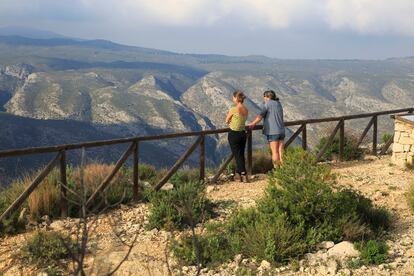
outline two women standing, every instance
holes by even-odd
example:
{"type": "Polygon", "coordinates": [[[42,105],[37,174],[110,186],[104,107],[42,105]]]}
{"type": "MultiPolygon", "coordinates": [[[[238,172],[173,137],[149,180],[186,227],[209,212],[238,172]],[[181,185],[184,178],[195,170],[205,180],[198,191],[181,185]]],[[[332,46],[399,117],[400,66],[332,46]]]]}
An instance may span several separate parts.
{"type": "MultiPolygon", "coordinates": [[[[264,105],[259,115],[248,126],[251,128],[264,119],[263,129],[263,133],[266,137],[272,152],[272,160],[274,168],[281,167],[284,145],[285,131],[283,117],[283,109],[274,91],[270,90],[264,92],[264,105]]],[[[233,94],[234,107],[230,109],[226,118],[226,123],[229,124],[230,130],[228,135],[228,139],[231,149],[236,161],[236,175],[239,176],[241,181],[248,182],[248,179],[245,166],[245,156],[244,156],[246,141],[246,136],[245,125],[248,115],[248,110],[244,105],[245,96],[242,92],[237,90],[233,94]]]]}

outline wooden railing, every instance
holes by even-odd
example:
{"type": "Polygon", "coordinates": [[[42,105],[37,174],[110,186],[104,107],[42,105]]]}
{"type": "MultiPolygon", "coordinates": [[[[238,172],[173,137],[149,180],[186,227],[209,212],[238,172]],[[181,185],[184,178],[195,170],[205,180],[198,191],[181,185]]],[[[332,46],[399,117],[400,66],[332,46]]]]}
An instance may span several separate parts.
{"type": "MultiPolygon", "coordinates": [[[[207,135],[213,135],[227,133],[231,130],[225,127],[225,129],[209,130],[194,132],[188,132],[150,136],[135,137],[71,144],[43,147],[29,148],[0,151],[0,158],[12,157],[45,153],[56,153],[56,155],[19,197],[16,199],[0,217],[0,222],[13,213],[18,210],[36,188],[55,167],[59,165],[60,171],[61,193],[60,208],[62,217],[66,217],[68,213],[66,167],[67,167],[66,152],[71,150],[97,147],[120,144],[131,144],[128,148],[122,155],[116,163],[112,171],[102,182],[86,202],[87,206],[91,205],[99,194],[107,188],[116,174],[130,156],[133,155],[133,200],[139,200],[139,150],[141,142],[184,137],[197,137],[195,141],[191,146],[176,162],[166,174],[154,187],[155,190],[159,190],[191,155],[198,146],[200,150],[199,171],[199,176],[200,180],[205,180],[205,139],[207,135]]],[[[345,122],[349,120],[367,118],[371,118],[368,124],[362,133],[358,141],[358,146],[360,145],[370,129],[373,128],[372,154],[377,155],[378,116],[405,113],[414,113],[414,108],[406,108],[400,109],[354,115],[292,121],[285,123],[286,127],[300,126],[289,138],[284,145],[288,147],[295,139],[301,135],[303,149],[307,150],[307,125],[311,124],[331,122],[337,122],[337,124],[324,146],[317,154],[317,160],[319,161],[333,141],[339,130],[339,160],[343,160],[345,140],[345,122]]],[[[253,146],[252,131],[263,129],[262,126],[256,126],[253,130],[248,130],[247,149],[247,168],[248,174],[252,174],[252,156],[253,146]]],[[[214,176],[212,181],[216,181],[220,176],[233,158],[231,154],[225,161],[214,176]]],[[[385,154],[392,143],[391,138],[381,150],[379,154],[385,154]]]]}

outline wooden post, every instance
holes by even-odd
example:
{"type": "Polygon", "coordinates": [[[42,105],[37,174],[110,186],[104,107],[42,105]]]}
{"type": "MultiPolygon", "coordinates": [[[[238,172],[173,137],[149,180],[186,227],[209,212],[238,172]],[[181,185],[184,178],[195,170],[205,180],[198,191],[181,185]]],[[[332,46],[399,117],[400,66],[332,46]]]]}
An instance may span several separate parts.
{"type": "Polygon", "coordinates": [[[252,134],[253,136],[252,130],[249,129],[247,132],[247,173],[248,175],[252,175],[253,157],[253,143],[252,134]]]}
{"type": "Polygon", "coordinates": [[[86,203],[86,207],[90,207],[91,203],[95,200],[99,193],[103,192],[105,189],[110,183],[115,175],[119,170],[132,152],[134,148],[134,144],[131,144],[131,146],[124,153],[115,165],[114,169],[112,171],[103,181],[89,198],[86,203]]]}
{"type": "Polygon", "coordinates": [[[372,154],[376,156],[377,154],[377,140],[378,124],[378,118],[379,117],[375,116],[373,118],[373,141],[372,150],[372,154]]]}
{"type": "Polygon", "coordinates": [[[215,175],[213,176],[212,181],[214,183],[216,183],[220,176],[224,171],[227,167],[234,157],[234,156],[232,153],[224,162],[215,175]]]}
{"type": "Polygon", "coordinates": [[[66,164],[66,155],[65,151],[61,151],[60,154],[60,183],[61,181],[60,190],[61,194],[60,195],[60,202],[61,216],[62,218],[66,218],[68,214],[68,206],[67,189],[67,185],[66,164]]]}
{"type": "Polygon", "coordinates": [[[339,142],[339,161],[343,161],[344,159],[344,155],[345,137],[345,122],[346,121],[342,120],[339,122],[341,123],[340,127],[339,142]]]}
{"type": "Polygon", "coordinates": [[[356,148],[358,148],[364,139],[371,127],[374,121],[374,117],[373,116],[364,130],[358,141],[356,145],[356,148]]]}
{"type": "Polygon", "coordinates": [[[306,124],[302,124],[302,148],[303,150],[307,150],[307,126],[306,124]]]}
{"type": "Polygon", "coordinates": [[[380,155],[384,155],[388,152],[387,151],[391,145],[392,143],[393,145],[394,136],[395,134],[392,135],[392,136],[386,143],[381,150],[380,155]]]}
{"type": "Polygon", "coordinates": [[[300,134],[301,134],[303,129],[303,125],[301,125],[292,135],[287,141],[284,145],[285,150],[287,147],[288,149],[288,147],[299,135],[300,134]]]}
{"type": "Polygon", "coordinates": [[[138,201],[139,197],[139,141],[136,141],[135,144],[133,152],[133,199],[136,203],[138,201]]]}
{"type": "Polygon", "coordinates": [[[199,145],[202,138],[199,135],[199,137],[195,142],[179,159],[167,173],[159,182],[154,188],[157,191],[162,188],[162,187],[179,168],[188,158],[194,151],[198,145],[199,145]]]}
{"type": "Polygon", "coordinates": [[[317,162],[319,162],[329,146],[331,145],[335,137],[335,136],[339,129],[341,125],[341,121],[340,120],[333,131],[325,144],[319,152],[316,158],[317,162]]]}
{"type": "Polygon", "coordinates": [[[201,181],[204,181],[205,177],[205,135],[201,135],[200,146],[200,159],[199,163],[200,167],[200,175],[199,177],[201,181]]]}

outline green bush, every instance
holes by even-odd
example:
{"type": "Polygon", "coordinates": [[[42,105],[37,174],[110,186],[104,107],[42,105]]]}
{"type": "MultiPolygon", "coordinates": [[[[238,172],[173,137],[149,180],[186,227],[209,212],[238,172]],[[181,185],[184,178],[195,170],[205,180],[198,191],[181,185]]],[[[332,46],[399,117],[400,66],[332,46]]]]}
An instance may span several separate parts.
{"type": "Polygon", "coordinates": [[[370,264],[374,264],[378,265],[384,263],[388,256],[388,247],[385,243],[376,241],[377,240],[370,240],[366,243],[356,243],[356,247],[361,253],[361,263],[366,265],[370,264]]]}
{"type": "Polygon", "coordinates": [[[69,249],[65,246],[73,247],[73,242],[67,237],[58,232],[54,231],[37,231],[32,237],[27,240],[25,245],[22,248],[20,253],[24,261],[33,264],[38,265],[43,267],[58,264],[60,260],[69,258],[70,254],[69,249]]]}
{"type": "Polygon", "coordinates": [[[174,185],[179,185],[183,183],[190,182],[195,182],[199,181],[200,174],[198,169],[192,168],[186,168],[179,170],[170,178],[169,182],[173,184],[174,185]]]}
{"type": "Polygon", "coordinates": [[[148,226],[150,229],[155,228],[161,229],[162,228],[181,228],[188,226],[192,223],[196,224],[210,217],[212,213],[212,207],[211,202],[205,197],[205,188],[203,183],[197,181],[183,182],[179,180],[174,180],[175,184],[173,189],[168,191],[162,190],[152,193],[149,197],[151,207],[150,208],[149,222],[148,226]]]}
{"type": "Polygon", "coordinates": [[[382,143],[385,144],[391,139],[393,138],[393,135],[390,133],[384,133],[382,137],[382,143]]]}
{"type": "MultiPolygon", "coordinates": [[[[269,173],[269,184],[263,197],[257,202],[256,207],[241,210],[231,216],[228,222],[224,223],[219,227],[207,229],[206,233],[200,237],[203,255],[213,255],[225,261],[237,254],[261,260],[284,263],[297,258],[313,249],[320,241],[329,240],[337,242],[344,240],[359,240],[378,237],[390,224],[390,215],[385,209],[375,207],[371,201],[354,191],[340,188],[336,183],[336,178],[330,171],[329,167],[316,163],[315,156],[300,149],[287,150],[283,165],[280,170],[274,170],[269,173]],[[208,241],[219,238],[217,245],[208,241]]],[[[174,254],[183,261],[191,261],[194,265],[194,252],[189,241],[182,240],[176,246],[179,250],[173,248],[174,254]]],[[[205,258],[203,264],[212,264],[220,260],[205,258]]]]}
{"type": "MultiPolygon", "coordinates": [[[[357,160],[363,158],[363,150],[357,147],[358,138],[352,134],[345,132],[344,143],[344,149],[343,154],[344,160],[357,160]]],[[[334,137],[334,139],[332,143],[326,150],[321,159],[328,160],[332,160],[336,159],[339,155],[339,147],[340,143],[339,134],[334,137]]],[[[323,148],[328,141],[329,136],[325,137],[322,137],[319,141],[315,149],[318,152],[323,148]]]]}
{"type": "MultiPolygon", "coordinates": [[[[226,260],[229,260],[233,255],[231,250],[223,250],[223,248],[229,248],[229,243],[225,229],[222,224],[211,224],[207,226],[208,231],[206,235],[198,236],[197,237],[201,252],[200,261],[203,266],[210,265],[217,265],[226,260]]],[[[171,249],[176,257],[184,264],[191,265],[197,265],[197,255],[196,250],[193,245],[193,237],[189,235],[185,235],[180,241],[174,241],[171,246],[171,249]]]]}
{"type": "Polygon", "coordinates": [[[139,164],[139,178],[140,180],[149,181],[153,180],[157,175],[157,171],[155,167],[147,164],[139,164]]]}
{"type": "Polygon", "coordinates": [[[406,195],[408,205],[413,213],[414,211],[414,182],[410,184],[408,191],[407,196],[406,195]]]}

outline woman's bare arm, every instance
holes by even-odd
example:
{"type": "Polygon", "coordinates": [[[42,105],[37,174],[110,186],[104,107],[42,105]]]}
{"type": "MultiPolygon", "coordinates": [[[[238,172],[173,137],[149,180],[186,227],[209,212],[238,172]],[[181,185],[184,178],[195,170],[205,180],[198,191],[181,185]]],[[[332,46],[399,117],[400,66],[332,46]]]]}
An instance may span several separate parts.
{"type": "Polygon", "coordinates": [[[262,120],[264,118],[260,115],[258,115],[252,122],[247,125],[251,128],[252,128],[262,120]]]}
{"type": "Polygon", "coordinates": [[[229,124],[230,124],[232,116],[233,116],[233,114],[231,110],[229,110],[229,111],[226,118],[226,123],[229,124]]]}

